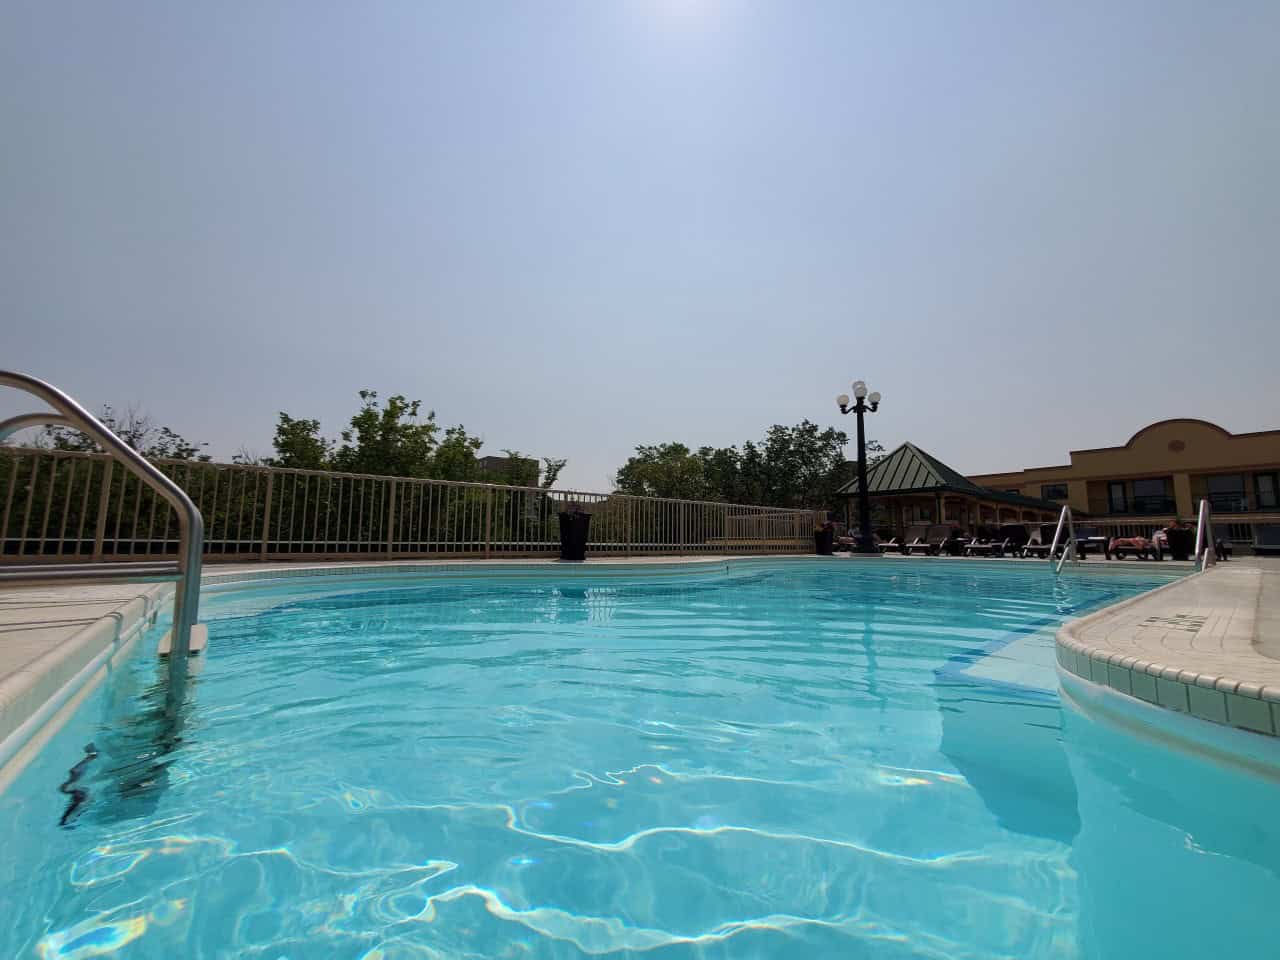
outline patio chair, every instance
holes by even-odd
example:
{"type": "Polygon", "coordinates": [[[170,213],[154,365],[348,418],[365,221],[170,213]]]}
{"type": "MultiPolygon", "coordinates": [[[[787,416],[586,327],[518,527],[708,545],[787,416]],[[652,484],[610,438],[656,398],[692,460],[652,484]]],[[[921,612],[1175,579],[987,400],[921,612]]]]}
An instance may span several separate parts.
{"type": "MultiPolygon", "coordinates": [[[[1056,526],[1043,524],[1032,530],[1028,541],[1022,546],[1022,557],[1047,558],[1052,547],[1052,540],[1056,526]]],[[[1065,549],[1065,537],[1064,542],[1059,545],[1059,550],[1065,549]]]]}
{"type": "Polygon", "coordinates": [[[907,545],[922,542],[929,528],[929,524],[913,524],[908,526],[906,532],[902,535],[880,543],[879,548],[881,552],[886,552],[892,549],[902,553],[907,545]]]}
{"type": "Polygon", "coordinates": [[[1090,552],[1105,556],[1108,551],[1111,538],[1103,533],[1098,527],[1084,525],[1076,527],[1076,555],[1078,559],[1085,560],[1090,552]]]}
{"type": "Polygon", "coordinates": [[[1141,536],[1131,537],[1114,537],[1110,540],[1105,553],[1106,559],[1123,559],[1127,556],[1132,556],[1138,559],[1160,559],[1161,547],[1152,540],[1141,536]]]}
{"type": "Polygon", "coordinates": [[[1031,537],[1023,524],[1002,525],[996,532],[986,531],[982,528],[986,534],[985,538],[981,536],[969,545],[966,555],[979,556],[1002,557],[1006,555],[1018,556],[1031,537]]]}
{"type": "Polygon", "coordinates": [[[1018,523],[1002,525],[997,532],[996,538],[1002,541],[1002,547],[1000,555],[1019,556],[1023,548],[1030,539],[1031,535],[1025,524],[1018,523]]]}
{"type": "Polygon", "coordinates": [[[1268,554],[1280,552],[1280,524],[1255,524],[1254,529],[1254,537],[1253,550],[1255,554],[1268,554]]]}
{"type": "Polygon", "coordinates": [[[996,534],[987,527],[980,526],[975,529],[973,536],[966,544],[964,550],[964,556],[990,556],[1000,549],[1000,543],[996,538],[996,534]]]}
{"type": "Polygon", "coordinates": [[[952,536],[952,526],[948,524],[930,524],[922,537],[913,542],[904,544],[902,551],[904,555],[910,556],[914,551],[922,551],[927,555],[940,555],[944,545],[952,536]]]}

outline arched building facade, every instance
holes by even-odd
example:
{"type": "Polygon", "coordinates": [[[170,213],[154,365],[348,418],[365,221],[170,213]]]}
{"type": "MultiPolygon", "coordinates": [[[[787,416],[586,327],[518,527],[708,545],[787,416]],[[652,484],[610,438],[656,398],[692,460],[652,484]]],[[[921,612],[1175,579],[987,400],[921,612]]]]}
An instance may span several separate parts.
{"type": "Polygon", "coordinates": [[[967,479],[980,486],[1071,505],[1073,512],[1116,533],[1138,533],[1179,519],[1194,520],[1200,500],[1207,498],[1212,506],[1215,524],[1229,526],[1232,541],[1244,544],[1268,542],[1280,523],[1280,430],[1234,434],[1208,421],[1184,418],[1159,421],[1140,429],[1124,445],[1071,451],[1066,464],[971,476],[967,479]]]}

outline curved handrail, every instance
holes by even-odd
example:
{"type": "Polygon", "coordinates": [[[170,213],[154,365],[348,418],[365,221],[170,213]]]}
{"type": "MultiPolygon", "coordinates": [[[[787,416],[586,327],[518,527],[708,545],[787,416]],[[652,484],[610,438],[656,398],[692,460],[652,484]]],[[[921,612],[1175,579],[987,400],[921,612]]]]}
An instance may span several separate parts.
{"type": "Polygon", "coordinates": [[[0,422],[0,441],[18,430],[34,426],[53,424],[73,427],[91,438],[168,502],[178,514],[180,546],[175,594],[172,651],[169,661],[170,680],[184,678],[192,628],[197,622],[204,535],[203,517],[193,502],[181,488],[65,392],[38,378],[12,371],[0,370],[0,386],[9,386],[41,399],[53,408],[52,412],[19,415],[0,422]]]}

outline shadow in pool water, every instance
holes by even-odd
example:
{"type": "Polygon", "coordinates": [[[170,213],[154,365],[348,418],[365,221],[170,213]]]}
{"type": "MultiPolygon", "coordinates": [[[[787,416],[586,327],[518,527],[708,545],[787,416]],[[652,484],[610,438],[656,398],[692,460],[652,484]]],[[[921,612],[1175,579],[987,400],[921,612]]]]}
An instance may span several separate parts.
{"type": "Polygon", "coordinates": [[[167,703],[166,668],[161,664],[149,685],[140,690],[126,683],[120,683],[103,712],[104,718],[92,742],[85,745],[83,757],[72,767],[58,789],[67,799],[59,819],[59,826],[69,829],[84,819],[100,822],[116,822],[152,816],[169,784],[169,769],[184,744],[184,733],[196,682],[194,678],[188,680],[183,701],[175,708],[167,703]]]}
{"type": "Polygon", "coordinates": [[[1062,741],[1062,709],[1056,698],[1006,691],[998,685],[969,681],[952,675],[939,684],[938,699],[942,722],[941,750],[979,795],[986,807],[1005,829],[1036,837],[1047,837],[1069,845],[1080,831],[1076,786],[1062,741]]]}

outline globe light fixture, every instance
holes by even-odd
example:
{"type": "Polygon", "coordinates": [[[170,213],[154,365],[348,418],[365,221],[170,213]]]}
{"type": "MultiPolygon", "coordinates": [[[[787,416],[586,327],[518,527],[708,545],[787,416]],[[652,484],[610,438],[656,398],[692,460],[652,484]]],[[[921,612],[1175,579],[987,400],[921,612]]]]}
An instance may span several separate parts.
{"type": "Polygon", "coordinates": [[[858,454],[857,469],[860,530],[855,549],[857,553],[878,554],[871,526],[871,513],[867,474],[864,416],[869,412],[876,413],[881,401],[881,394],[877,391],[869,393],[865,381],[853,381],[852,387],[856,402],[850,407],[849,395],[841,394],[836,400],[842,414],[855,413],[857,418],[857,444],[858,454]]]}

